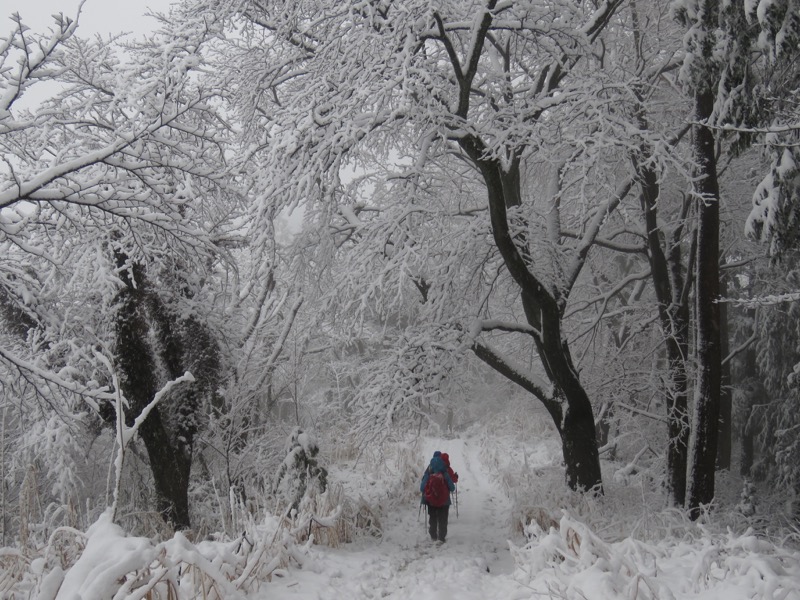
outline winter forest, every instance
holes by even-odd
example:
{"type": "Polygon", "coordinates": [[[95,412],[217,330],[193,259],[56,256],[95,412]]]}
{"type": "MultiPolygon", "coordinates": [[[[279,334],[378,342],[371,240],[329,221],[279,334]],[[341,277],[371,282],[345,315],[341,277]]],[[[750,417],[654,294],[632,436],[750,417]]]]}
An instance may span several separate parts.
{"type": "Polygon", "coordinates": [[[3,14],[0,49],[0,598],[11,600],[350,598],[800,599],[800,0],[180,0],[154,18],[154,32],[142,36],[82,35],[80,13],[54,15],[47,29],[30,29],[18,14],[3,14]],[[420,505],[420,478],[435,449],[448,452],[460,476],[446,545],[431,544],[420,505]]]}

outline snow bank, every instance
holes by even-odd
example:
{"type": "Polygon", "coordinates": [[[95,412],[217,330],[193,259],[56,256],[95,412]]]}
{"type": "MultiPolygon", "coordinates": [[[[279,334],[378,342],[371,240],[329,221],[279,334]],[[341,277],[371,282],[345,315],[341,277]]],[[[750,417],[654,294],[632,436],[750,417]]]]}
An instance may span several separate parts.
{"type": "Polygon", "coordinates": [[[308,547],[299,545],[277,518],[269,516],[260,523],[249,523],[241,538],[222,542],[206,541],[195,544],[179,531],[170,539],[159,544],[148,538],[129,536],[113,522],[109,509],[84,533],[74,530],[67,532],[70,539],[64,543],[64,530],[59,537],[60,546],[55,548],[55,533],[40,557],[34,557],[25,573],[0,592],[3,600],[18,600],[33,598],[40,600],[75,600],[165,598],[184,600],[199,598],[234,600],[244,598],[292,562],[301,564],[308,547]]]}
{"type": "Polygon", "coordinates": [[[559,597],[604,600],[611,598],[627,598],[668,600],[678,598],[763,599],[800,600],[800,552],[780,547],[749,532],[741,535],[712,533],[699,526],[687,533],[683,539],[665,539],[656,543],[646,543],[630,537],[615,543],[606,543],[584,524],[565,514],[558,525],[545,532],[534,521],[525,530],[529,542],[523,547],[510,546],[517,566],[513,576],[520,584],[542,593],[559,597]]]}

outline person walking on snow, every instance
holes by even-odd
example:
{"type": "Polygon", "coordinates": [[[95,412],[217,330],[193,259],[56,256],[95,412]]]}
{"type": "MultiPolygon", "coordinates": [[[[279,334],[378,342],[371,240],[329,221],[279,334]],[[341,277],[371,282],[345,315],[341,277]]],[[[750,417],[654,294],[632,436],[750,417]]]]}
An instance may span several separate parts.
{"type": "Polygon", "coordinates": [[[448,472],[447,465],[442,457],[441,452],[436,451],[424,473],[420,486],[422,497],[421,502],[427,506],[429,518],[429,533],[432,540],[444,543],[447,535],[448,518],[450,503],[450,493],[455,490],[455,485],[448,472]]]}

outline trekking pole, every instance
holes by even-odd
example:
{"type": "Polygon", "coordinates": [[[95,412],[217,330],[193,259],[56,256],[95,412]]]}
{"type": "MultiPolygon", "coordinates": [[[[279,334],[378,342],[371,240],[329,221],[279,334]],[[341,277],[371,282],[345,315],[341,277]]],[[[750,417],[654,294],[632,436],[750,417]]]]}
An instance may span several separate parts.
{"type": "Polygon", "coordinates": [[[455,500],[456,514],[456,518],[458,518],[458,488],[456,483],[455,486],[455,500]]]}

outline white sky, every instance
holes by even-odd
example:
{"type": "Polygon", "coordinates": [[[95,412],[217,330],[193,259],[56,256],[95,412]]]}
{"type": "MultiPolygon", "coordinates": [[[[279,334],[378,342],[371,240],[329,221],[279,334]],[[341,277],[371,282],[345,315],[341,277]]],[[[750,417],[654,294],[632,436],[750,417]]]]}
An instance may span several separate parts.
{"type": "MultiPolygon", "coordinates": [[[[80,17],[78,34],[82,37],[90,36],[98,33],[104,35],[111,33],[130,32],[136,34],[148,32],[156,23],[154,19],[143,16],[148,12],[167,12],[172,0],[85,0],[80,17]]],[[[74,17],[81,0],[1,0],[0,5],[0,36],[6,36],[12,27],[10,15],[17,12],[21,15],[24,23],[36,32],[43,32],[53,23],[51,15],[59,13],[74,17]]]]}

